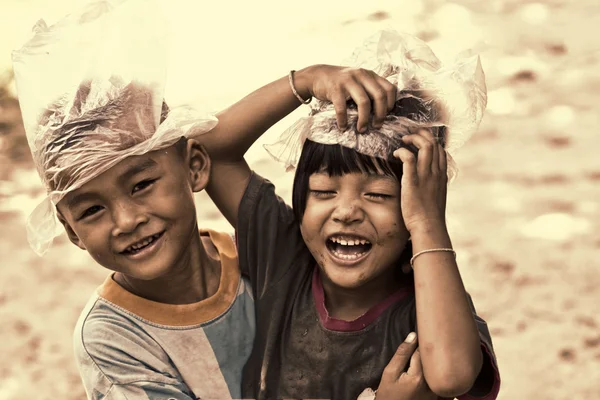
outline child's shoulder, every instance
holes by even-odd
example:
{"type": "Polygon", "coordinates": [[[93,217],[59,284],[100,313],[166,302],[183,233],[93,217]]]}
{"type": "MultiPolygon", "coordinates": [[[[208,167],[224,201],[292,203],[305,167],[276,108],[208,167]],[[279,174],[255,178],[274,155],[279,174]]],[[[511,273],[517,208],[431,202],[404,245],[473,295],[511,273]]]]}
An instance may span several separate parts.
{"type": "MultiPolygon", "coordinates": [[[[94,293],[83,310],[75,327],[73,338],[73,342],[76,361],[85,386],[94,388],[109,387],[113,385],[126,385],[147,375],[149,366],[151,370],[170,372],[164,375],[164,384],[171,384],[177,381],[178,372],[170,365],[168,357],[135,316],[130,314],[125,310],[94,293]]],[[[156,381],[157,377],[153,375],[152,380],[156,381]]]]}
{"type": "Polygon", "coordinates": [[[77,357],[84,355],[94,358],[103,358],[116,353],[129,353],[126,348],[139,345],[143,345],[147,335],[141,327],[133,321],[135,317],[122,308],[102,298],[98,293],[94,293],[82,311],[75,327],[73,339],[77,357]]]}

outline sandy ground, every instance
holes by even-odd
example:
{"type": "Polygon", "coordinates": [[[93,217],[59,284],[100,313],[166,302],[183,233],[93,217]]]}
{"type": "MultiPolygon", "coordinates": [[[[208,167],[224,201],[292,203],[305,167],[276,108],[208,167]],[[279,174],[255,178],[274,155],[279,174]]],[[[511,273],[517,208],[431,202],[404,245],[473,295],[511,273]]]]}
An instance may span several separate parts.
{"type": "MultiPolygon", "coordinates": [[[[598,157],[600,110],[600,47],[597,41],[600,2],[553,0],[539,3],[499,0],[485,2],[464,0],[454,3],[439,1],[405,2],[403,6],[378,3],[330,20],[323,14],[294,32],[293,43],[339,43],[343,51],[356,45],[347,41],[402,20],[406,30],[417,34],[443,51],[445,43],[477,37],[488,43],[482,57],[488,80],[489,106],[479,133],[455,156],[461,171],[449,194],[448,221],[465,283],[480,313],[490,324],[503,382],[499,399],[600,399],[600,315],[598,309],[600,278],[600,161],[598,157]],[[325,34],[333,25],[335,33],[325,34]]],[[[85,399],[73,359],[71,340],[72,327],[89,295],[107,274],[61,236],[45,258],[39,258],[28,248],[23,220],[42,192],[31,164],[10,76],[6,73],[0,94],[0,317],[0,399],[85,399]]],[[[258,85],[281,75],[281,70],[269,69],[266,64],[252,79],[236,81],[233,89],[197,95],[216,109],[227,105],[258,85]]],[[[282,196],[289,199],[292,178],[270,159],[259,145],[249,155],[255,169],[275,182],[282,196]]],[[[231,230],[204,194],[197,197],[201,226],[231,230]]],[[[320,49],[309,52],[289,52],[285,62],[306,65],[320,56],[337,52],[320,49]]],[[[198,77],[193,83],[199,87],[210,80],[227,80],[236,65],[223,65],[222,75],[198,77]]],[[[290,119],[272,128],[266,138],[273,140],[290,119]]],[[[258,49],[258,55],[270,54],[275,66],[288,65],[271,53],[258,49]]],[[[257,72],[260,63],[249,58],[248,64],[257,72]]],[[[220,64],[212,62],[207,69],[216,72],[220,64]]],[[[287,15],[295,10],[280,8],[287,15]]],[[[180,100],[192,97],[183,93],[180,100]]]]}

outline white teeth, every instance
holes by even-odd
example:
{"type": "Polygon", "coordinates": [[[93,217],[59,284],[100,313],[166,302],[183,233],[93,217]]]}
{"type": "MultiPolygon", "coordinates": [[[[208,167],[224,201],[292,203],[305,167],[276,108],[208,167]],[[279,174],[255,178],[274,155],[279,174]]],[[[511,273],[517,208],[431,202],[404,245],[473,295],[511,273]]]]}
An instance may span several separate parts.
{"type": "Polygon", "coordinates": [[[137,250],[146,246],[152,242],[156,239],[157,239],[159,235],[154,235],[144,240],[138,244],[132,245],[125,250],[129,252],[136,250],[137,250]]]}
{"type": "Polygon", "coordinates": [[[370,244],[369,240],[361,239],[349,240],[343,239],[339,237],[333,237],[329,239],[333,242],[340,244],[346,246],[346,245],[351,246],[359,245],[360,244],[364,245],[365,244],[370,244]]]}
{"type": "Polygon", "coordinates": [[[334,251],[333,250],[334,255],[340,259],[351,260],[357,259],[364,255],[366,253],[352,254],[344,254],[334,251]]]}

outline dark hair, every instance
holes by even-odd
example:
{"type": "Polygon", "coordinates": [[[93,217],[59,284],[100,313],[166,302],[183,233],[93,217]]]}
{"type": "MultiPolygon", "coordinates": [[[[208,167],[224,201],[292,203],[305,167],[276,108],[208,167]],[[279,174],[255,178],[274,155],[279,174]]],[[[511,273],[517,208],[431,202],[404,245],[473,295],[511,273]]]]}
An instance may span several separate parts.
{"type": "MultiPolygon", "coordinates": [[[[308,182],[309,176],[317,172],[325,172],[331,176],[340,176],[347,173],[356,172],[363,172],[369,174],[383,174],[396,177],[400,182],[402,173],[402,165],[400,161],[391,158],[391,153],[396,149],[390,149],[390,156],[388,160],[376,157],[367,156],[340,145],[326,145],[313,142],[307,139],[303,145],[294,180],[293,195],[293,209],[299,223],[302,219],[306,205],[308,182]]],[[[420,123],[442,119],[442,108],[426,91],[413,89],[400,96],[388,114],[398,117],[404,117],[420,123]]],[[[444,126],[432,128],[433,133],[441,145],[445,148],[447,131],[444,126]]],[[[356,104],[351,98],[345,106],[349,109],[358,109],[356,104]]]]}
{"type": "Polygon", "coordinates": [[[302,219],[306,206],[309,179],[312,174],[322,172],[326,173],[331,176],[340,176],[351,173],[382,174],[395,177],[400,181],[402,174],[402,163],[398,161],[388,161],[380,158],[368,156],[357,152],[352,149],[336,144],[330,145],[318,143],[307,139],[304,144],[296,170],[293,186],[292,202],[294,213],[299,223],[302,219]]]}

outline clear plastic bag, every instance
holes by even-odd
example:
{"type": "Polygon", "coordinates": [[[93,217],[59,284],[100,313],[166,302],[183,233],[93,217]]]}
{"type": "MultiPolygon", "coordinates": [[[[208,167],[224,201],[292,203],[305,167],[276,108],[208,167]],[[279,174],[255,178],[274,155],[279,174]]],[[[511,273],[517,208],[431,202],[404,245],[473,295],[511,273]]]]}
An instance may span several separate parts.
{"type": "Polygon", "coordinates": [[[305,139],[325,144],[339,144],[353,149],[362,154],[388,159],[392,156],[393,151],[402,146],[401,137],[418,128],[431,128],[447,151],[451,153],[465,143],[477,129],[482,118],[487,102],[485,79],[479,57],[464,53],[458,56],[453,64],[444,67],[426,43],[413,36],[393,31],[382,31],[366,40],[344,64],[352,67],[370,69],[397,85],[398,89],[396,107],[386,118],[381,129],[370,128],[366,133],[359,133],[356,128],[358,113],[355,106],[348,109],[348,127],[345,131],[338,130],[334,106],[329,102],[317,100],[312,104],[309,116],[302,118],[285,131],[276,143],[264,146],[268,152],[289,170],[296,167],[305,139]]]}
{"type": "Polygon", "coordinates": [[[153,0],[103,0],[92,2],[48,27],[42,19],[35,25],[33,37],[20,49],[13,52],[13,63],[18,94],[28,141],[35,165],[48,193],[46,199],[32,212],[27,221],[28,239],[34,250],[41,255],[48,249],[54,237],[63,231],[56,214],[56,205],[67,193],[80,187],[129,156],[142,154],[172,145],[180,138],[201,134],[213,128],[217,123],[216,117],[186,107],[169,111],[164,102],[164,90],[166,78],[167,48],[166,26],[159,5],[153,0]]]}

